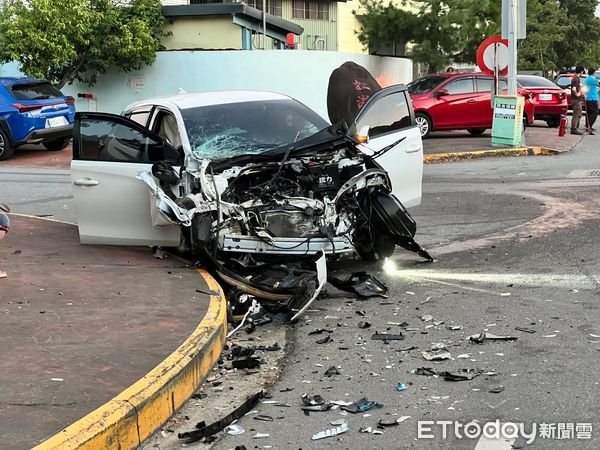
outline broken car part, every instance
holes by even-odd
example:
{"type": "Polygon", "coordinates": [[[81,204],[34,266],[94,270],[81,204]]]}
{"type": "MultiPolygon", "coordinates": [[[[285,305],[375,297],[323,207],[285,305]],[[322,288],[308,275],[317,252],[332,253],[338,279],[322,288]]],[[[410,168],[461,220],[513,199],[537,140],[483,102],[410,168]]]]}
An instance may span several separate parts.
{"type": "Polygon", "coordinates": [[[377,403],[373,401],[367,400],[369,399],[365,397],[349,405],[341,406],[342,410],[352,413],[356,413],[365,412],[373,408],[382,408],[384,405],[377,403]]]}
{"type": "Polygon", "coordinates": [[[387,293],[388,289],[385,285],[375,278],[365,272],[357,272],[352,274],[344,280],[341,280],[335,277],[331,277],[329,281],[333,286],[340,290],[353,293],[357,295],[361,298],[381,297],[386,298],[385,294],[387,293]]]}
{"type": "Polygon", "coordinates": [[[335,436],[346,432],[349,430],[347,423],[343,423],[342,425],[329,429],[320,432],[315,434],[312,436],[312,440],[317,440],[335,436]]]}
{"type": "Polygon", "coordinates": [[[396,340],[402,340],[405,338],[403,334],[402,333],[398,334],[376,333],[371,336],[372,341],[373,340],[381,340],[387,342],[387,341],[396,340]]]}
{"type": "Polygon", "coordinates": [[[486,340],[509,341],[514,341],[519,339],[515,336],[503,336],[495,335],[484,331],[477,335],[472,335],[467,338],[470,341],[474,343],[481,344],[486,340]]]}
{"type": "Polygon", "coordinates": [[[222,430],[226,427],[252,410],[264,395],[262,391],[247,398],[246,401],[231,413],[223,418],[207,426],[205,422],[199,422],[196,426],[197,430],[177,434],[179,439],[186,439],[188,443],[195,442],[201,439],[212,436],[222,430]]]}

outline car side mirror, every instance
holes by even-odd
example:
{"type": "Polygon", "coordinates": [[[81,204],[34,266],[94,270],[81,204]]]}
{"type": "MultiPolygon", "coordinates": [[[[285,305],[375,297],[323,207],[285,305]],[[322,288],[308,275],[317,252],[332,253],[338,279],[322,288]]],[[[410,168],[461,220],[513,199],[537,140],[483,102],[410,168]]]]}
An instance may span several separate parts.
{"type": "Polygon", "coordinates": [[[357,141],[362,144],[367,144],[369,141],[369,136],[370,126],[366,125],[361,127],[361,129],[357,132],[356,137],[357,141]]]}
{"type": "Polygon", "coordinates": [[[441,97],[449,95],[449,94],[448,90],[444,89],[440,89],[436,92],[435,96],[437,97],[441,97]]]}
{"type": "Polygon", "coordinates": [[[163,161],[168,163],[174,166],[180,166],[183,162],[183,156],[181,150],[177,150],[167,143],[163,141],[162,145],[160,144],[153,146],[149,147],[149,160],[152,162],[156,162],[163,161]]]}

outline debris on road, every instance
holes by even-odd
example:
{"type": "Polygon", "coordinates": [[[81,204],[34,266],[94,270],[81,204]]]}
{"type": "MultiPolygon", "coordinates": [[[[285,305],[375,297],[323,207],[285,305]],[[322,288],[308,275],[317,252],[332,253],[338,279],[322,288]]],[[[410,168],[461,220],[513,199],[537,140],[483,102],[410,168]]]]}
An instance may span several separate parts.
{"type": "Polygon", "coordinates": [[[378,409],[383,407],[383,405],[370,400],[369,401],[367,397],[363,397],[363,398],[357,401],[345,406],[341,406],[342,410],[352,413],[357,413],[369,411],[369,410],[374,408],[378,408],[378,409]]]}
{"type": "Polygon", "coordinates": [[[408,388],[406,384],[401,383],[397,383],[396,388],[397,391],[403,391],[407,389],[408,388]]]}
{"type": "Polygon", "coordinates": [[[186,443],[195,442],[208,437],[212,436],[242,417],[253,409],[264,395],[265,394],[261,391],[249,397],[236,409],[228,415],[221,419],[207,426],[204,421],[197,423],[196,430],[177,434],[179,439],[186,439],[186,443]]]}
{"type": "Polygon", "coordinates": [[[343,281],[335,277],[331,277],[329,281],[333,286],[340,290],[356,294],[360,298],[369,298],[376,297],[387,298],[386,294],[389,289],[383,283],[365,272],[355,272],[343,281]]]}
{"type": "Polygon", "coordinates": [[[518,331],[519,331],[532,334],[536,332],[536,330],[531,329],[524,327],[515,327],[515,330],[518,331]]]}
{"type": "Polygon", "coordinates": [[[362,329],[366,329],[371,327],[371,323],[370,323],[366,321],[363,321],[358,323],[358,328],[362,329]]]}
{"type": "Polygon", "coordinates": [[[338,367],[332,366],[330,366],[326,371],[323,376],[330,377],[334,375],[339,375],[341,374],[337,368],[338,367]]]}
{"type": "Polygon", "coordinates": [[[447,381],[457,382],[460,381],[469,381],[478,376],[484,372],[482,370],[468,369],[463,369],[457,373],[453,373],[446,371],[441,371],[437,373],[437,375],[447,381]]]}
{"type": "Polygon", "coordinates": [[[330,335],[328,335],[323,338],[319,339],[315,341],[318,344],[324,344],[332,341],[333,340],[330,335]]]}
{"type": "Polygon", "coordinates": [[[504,386],[500,385],[498,386],[497,386],[490,388],[488,392],[493,393],[500,393],[504,391],[504,386]]]}
{"type": "Polygon", "coordinates": [[[231,424],[225,428],[225,431],[230,435],[237,436],[243,434],[246,430],[239,425],[237,424],[231,424]]]}
{"type": "Polygon", "coordinates": [[[442,343],[435,343],[431,345],[430,350],[424,351],[421,352],[422,356],[429,361],[438,361],[447,360],[451,358],[451,353],[447,349],[446,345],[442,343]]]}
{"type": "Polygon", "coordinates": [[[372,341],[373,340],[380,340],[385,342],[395,340],[405,340],[405,336],[401,333],[397,334],[379,333],[377,332],[371,336],[372,341]]]}
{"type": "Polygon", "coordinates": [[[318,440],[326,438],[331,437],[347,432],[349,429],[348,425],[345,422],[340,425],[336,427],[322,431],[317,433],[312,436],[312,440],[318,440]]]}
{"type": "Polygon", "coordinates": [[[467,337],[467,340],[477,344],[483,344],[483,342],[487,340],[506,341],[514,341],[519,339],[515,336],[504,336],[496,335],[483,331],[480,334],[472,335],[467,337]]]}

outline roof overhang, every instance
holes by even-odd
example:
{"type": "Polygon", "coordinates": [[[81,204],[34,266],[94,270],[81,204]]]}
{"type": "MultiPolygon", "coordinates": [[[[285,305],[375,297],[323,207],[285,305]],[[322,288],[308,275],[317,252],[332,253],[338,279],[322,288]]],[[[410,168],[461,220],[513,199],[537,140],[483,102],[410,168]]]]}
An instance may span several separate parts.
{"type": "MultiPolygon", "coordinates": [[[[248,6],[241,3],[209,3],[207,4],[177,5],[163,6],[162,9],[163,16],[167,18],[186,17],[215,16],[231,15],[234,19],[234,23],[258,30],[262,29],[263,15],[262,11],[248,6]]],[[[292,33],[296,35],[301,35],[304,31],[303,27],[291,22],[270,14],[266,14],[267,34],[271,33],[279,37],[292,33]]]]}

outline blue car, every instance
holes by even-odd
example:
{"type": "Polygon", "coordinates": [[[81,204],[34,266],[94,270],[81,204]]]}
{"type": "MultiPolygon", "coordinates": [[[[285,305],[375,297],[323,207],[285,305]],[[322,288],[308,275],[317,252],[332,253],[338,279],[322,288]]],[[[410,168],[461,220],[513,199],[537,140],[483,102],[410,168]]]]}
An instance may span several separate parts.
{"type": "Polygon", "coordinates": [[[0,77],[0,160],[8,159],[13,155],[15,148],[27,144],[42,144],[49,150],[55,151],[64,149],[68,145],[72,135],[75,110],[73,97],[65,96],[49,82],[44,80],[24,77],[0,77]]]}

